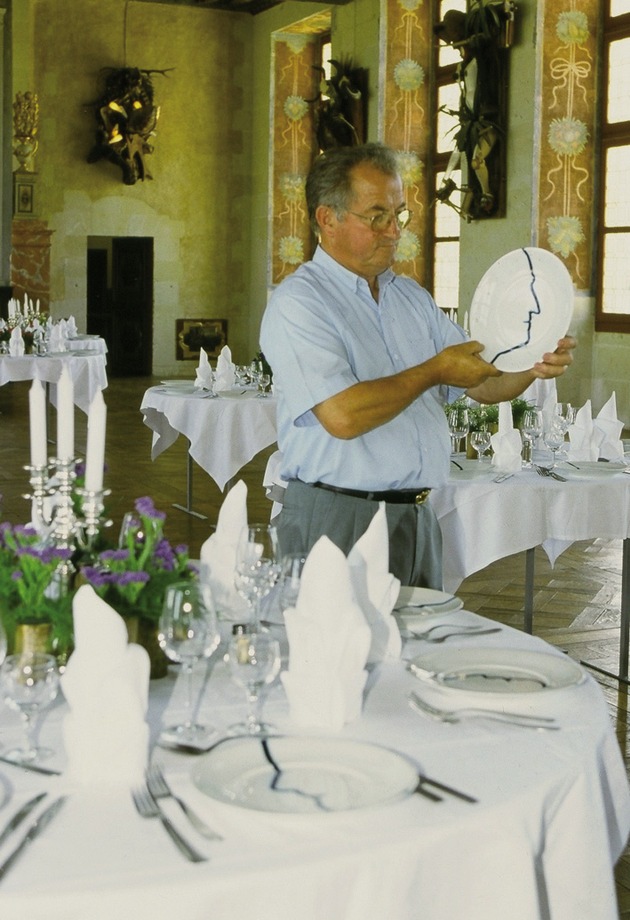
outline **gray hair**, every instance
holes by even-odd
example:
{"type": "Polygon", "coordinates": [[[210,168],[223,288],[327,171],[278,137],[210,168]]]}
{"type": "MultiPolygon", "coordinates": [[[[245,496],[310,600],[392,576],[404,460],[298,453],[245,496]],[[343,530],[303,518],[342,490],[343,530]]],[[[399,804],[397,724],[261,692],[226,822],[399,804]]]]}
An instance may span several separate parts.
{"type": "Polygon", "coordinates": [[[352,192],[352,180],[351,171],[360,164],[368,163],[387,176],[399,176],[395,151],[379,143],[368,143],[360,146],[332,148],[321,154],[315,161],[307,177],[305,191],[309,218],[314,234],[320,234],[315,214],[319,205],[325,205],[333,209],[340,218],[350,207],[352,192]]]}

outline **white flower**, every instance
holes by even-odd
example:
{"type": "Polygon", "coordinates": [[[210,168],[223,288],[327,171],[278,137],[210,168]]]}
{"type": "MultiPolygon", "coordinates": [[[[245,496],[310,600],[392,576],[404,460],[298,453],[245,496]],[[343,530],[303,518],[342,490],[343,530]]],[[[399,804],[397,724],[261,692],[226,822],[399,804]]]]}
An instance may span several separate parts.
{"type": "Polygon", "coordinates": [[[280,239],[279,244],[279,254],[282,262],[295,265],[302,263],[304,259],[303,250],[303,241],[299,238],[295,236],[285,236],[280,239]]]}
{"type": "Polygon", "coordinates": [[[548,131],[548,141],[553,150],[560,155],[575,156],[582,152],[588,140],[588,130],[586,124],[580,120],[570,117],[555,119],[550,123],[548,131]]]}
{"type": "Polygon", "coordinates": [[[565,216],[551,217],[547,219],[547,226],[550,246],[552,251],[561,255],[562,257],[567,258],[585,238],[580,219],[577,217],[566,215],[565,216]]]}
{"type": "Polygon", "coordinates": [[[305,116],[308,110],[308,104],[303,97],[295,95],[290,95],[285,100],[283,108],[285,114],[291,121],[299,121],[305,116]]]}
{"type": "Polygon", "coordinates": [[[396,154],[397,167],[404,186],[407,187],[419,183],[423,173],[423,163],[415,153],[411,151],[397,151],[396,154]]]}
{"type": "Polygon", "coordinates": [[[425,73],[423,68],[418,62],[411,59],[403,59],[397,63],[394,69],[394,81],[399,88],[404,91],[415,91],[424,83],[425,73]]]}
{"type": "Polygon", "coordinates": [[[419,238],[416,234],[406,228],[402,233],[397,245],[395,260],[396,262],[410,261],[416,258],[420,255],[421,250],[419,238]]]}
{"type": "Polygon", "coordinates": [[[585,43],[589,36],[588,20],[585,12],[573,10],[560,13],[558,19],[556,26],[556,33],[561,41],[566,44],[576,44],[581,45],[585,43]]]}

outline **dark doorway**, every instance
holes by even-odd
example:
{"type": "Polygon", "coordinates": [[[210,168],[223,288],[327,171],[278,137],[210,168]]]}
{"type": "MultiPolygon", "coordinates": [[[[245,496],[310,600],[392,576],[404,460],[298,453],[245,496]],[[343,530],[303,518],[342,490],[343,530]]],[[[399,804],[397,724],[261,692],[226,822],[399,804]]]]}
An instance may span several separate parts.
{"type": "Polygon", "coordinates": [[[149,376],[152,371],[153,271],[153,239],[141,237],[89,237],[87,256],[87,333],[100,335],[106,340],[108,348],[108,372],[112,377],[149,376]]]}

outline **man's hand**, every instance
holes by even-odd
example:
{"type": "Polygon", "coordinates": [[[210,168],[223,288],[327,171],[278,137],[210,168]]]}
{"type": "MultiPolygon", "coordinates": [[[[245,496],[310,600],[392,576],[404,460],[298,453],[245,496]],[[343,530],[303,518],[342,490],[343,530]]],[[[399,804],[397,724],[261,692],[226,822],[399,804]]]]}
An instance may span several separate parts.
{"type": "Polygon", "coordinates": [[[546,379],[557,377],[563,374],[573,361],[572,351],[576,348],[577,342],[575,338],[571,336],[566,336],[559,341],[555,351],[543,354],[541,361],[534,364],[532,371],[535,378],[546,379]]]}
{"type": "Polygon", "coordinates": [[[484,350],[484,345],[477,341],[473,340],[467,342],[447,347],[426,363],[433,365],[436,375],[436,382],[440,384],[468,389],[479,385],[489,378],[501,376],[501,371],[481,358],[480,353],[484,350]]]}

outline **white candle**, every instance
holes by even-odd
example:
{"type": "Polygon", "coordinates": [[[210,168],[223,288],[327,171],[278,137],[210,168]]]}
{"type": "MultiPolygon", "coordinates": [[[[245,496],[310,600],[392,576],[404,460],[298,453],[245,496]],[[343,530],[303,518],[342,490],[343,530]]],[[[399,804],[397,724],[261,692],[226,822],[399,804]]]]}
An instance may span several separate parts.
{"type": "Polygon", "coordinates": [[[45,465],[47,461],[46,402],[45,389],[41,381],[35,378],[29,392],[30,443],[31,451],[31,465],[40,467],[45,465]]]}
{"type": "Polygon", "coordinates": [[[85,480],[85,489],[92,491],[98,491],[102,489],[103,483],[103,472],[105,448],[106,419],[107,409],[100,389],[94,397],[90,405],[88,415],[87,442],[85,480]]]}
{"type": "Polygon", "coordinates": [[[57,457],[64,462],[74,458],[74,394],[73,381],[66,366],[61,373],[57,389],[57,457]]]}

